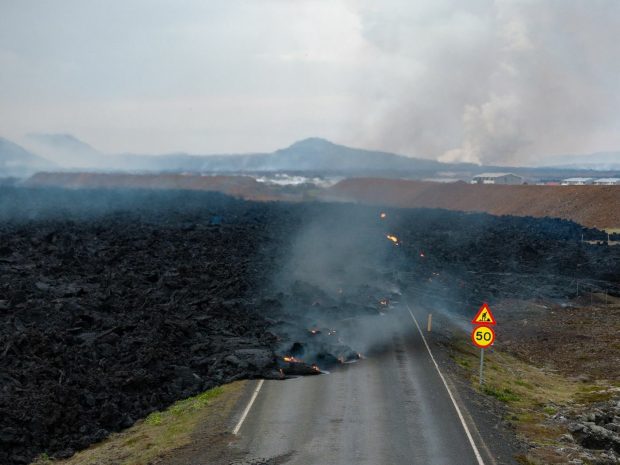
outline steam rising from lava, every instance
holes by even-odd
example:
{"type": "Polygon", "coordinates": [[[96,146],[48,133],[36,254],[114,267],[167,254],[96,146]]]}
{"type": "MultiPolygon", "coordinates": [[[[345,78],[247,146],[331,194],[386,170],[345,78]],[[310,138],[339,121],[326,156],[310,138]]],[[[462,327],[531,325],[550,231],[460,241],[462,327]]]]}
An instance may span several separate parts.
{"type": "Polygon", "coordinates": [[[397,263],[394,246],[401,243],[395,235],[385,234],[383,222],[388,214],[374,214],[367,208],[352,207],[346,210],[338,206],[314,211],[308,206],[309,216],[294,239],[286,260],[274,281],[274,290],[277,294],[280,306],[274,332],[287,335],[279,351],[286,363],[315,363],[322,369],[335,365],[359,360],[362,353],[368,353],[386,335],[377,327],[387,328],[393,323],[390,313],[393,303],[399,300],[399,292],[393,278],[393,271],[397,263]]]}

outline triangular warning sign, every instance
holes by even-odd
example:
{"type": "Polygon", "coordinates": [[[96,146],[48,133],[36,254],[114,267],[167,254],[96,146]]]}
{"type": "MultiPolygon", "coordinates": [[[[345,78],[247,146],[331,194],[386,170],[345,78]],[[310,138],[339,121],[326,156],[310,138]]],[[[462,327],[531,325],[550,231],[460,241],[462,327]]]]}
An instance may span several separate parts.
{"type": "Polygon", "coordinates": [[[484,303],[479,310],[476,315],[473,319],[471,323],[473,324],[486,325],[496,325],[496,321],[487,303],[484,303]]]}

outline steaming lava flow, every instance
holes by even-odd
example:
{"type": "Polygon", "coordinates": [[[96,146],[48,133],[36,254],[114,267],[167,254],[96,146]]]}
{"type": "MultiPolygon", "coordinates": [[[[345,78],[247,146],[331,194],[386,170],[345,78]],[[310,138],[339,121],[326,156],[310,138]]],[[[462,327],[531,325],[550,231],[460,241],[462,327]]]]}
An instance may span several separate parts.
{"type": "Polygon", "coordinates": [[[574,223],[550,219],[506,218],[432,210],[390,210],[383,218],[376,209],[351,205],[251,203],[211,193],[136,191],[132,192],[5,189],[0,189],[0,463],[6,465],[25,464],[41,452],[64,457],[178,400],[214,386],[242,378],[317,374],[356,360],[376,344],[377,325],[388,325],[402,289],[422,302],[426,299],[466,311],[483,299],[514,296],[563,298],[574,294],[575,264],[579,264],[579,280],[620,296],[620,247],[602,247],[581,243],[582,228],[574,223]],[[386,230],[399,236],[386,241],[386,230]]]}
{"type": "Polygon", "coordinates": [[[291,356],[282,356],[283,367],[280,369],[283,376],[288,375],[298,376],[313,375],[317,375],[322,373],[320,369],[317,364],[308,365],[303,361],[291,356]]]}

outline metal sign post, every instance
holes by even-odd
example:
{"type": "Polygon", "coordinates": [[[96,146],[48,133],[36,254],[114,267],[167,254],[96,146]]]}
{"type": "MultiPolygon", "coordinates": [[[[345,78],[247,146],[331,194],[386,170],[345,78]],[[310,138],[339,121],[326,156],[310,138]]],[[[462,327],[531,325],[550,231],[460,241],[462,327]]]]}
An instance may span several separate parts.
{"type": "Polygon", "coordinates": [[[484,384],[484,352],[485,348],[490,346],[494,343],[495,337],[495,333],[491,326],[496,325],[496,321],[488,305],[485,302],[472,321],[472,324],[477,325],[473,329],[471,336],[472,341],[475,346],[480,348],[480,357],[479,380],[480,387],[484,384]]]}

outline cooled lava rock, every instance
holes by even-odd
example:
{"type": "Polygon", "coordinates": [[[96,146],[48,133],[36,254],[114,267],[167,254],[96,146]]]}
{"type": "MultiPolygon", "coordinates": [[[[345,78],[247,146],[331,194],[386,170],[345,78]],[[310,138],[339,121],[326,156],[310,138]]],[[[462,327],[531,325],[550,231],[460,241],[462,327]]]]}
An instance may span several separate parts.
{"type": "Polygon", "coordinates": [[[170,191],[83,191],[0,187],[0,463],[8,465],[26,464],[42,451],[63,458],[182,398],[235,379],[263,377],[280,378],[279,367],[291,374],[315,374],[314,363],[321,368],[358,357],[353,321],[360,316],[382,318],[405,292],[419,301],[448,302],[458,309],[485,299],[516,296],[571,297],[575,292],[575,281],[620,296],[620,248],[581,243],[582,227],[563,220],[501,217],[434,210],[389,210],[386,220],[379,219],[379,210],[371,207],[309,203],[252,203],[213,193],[170,191]],[[280,359],[297,341],[304,365],[282,365],[280,359]],[[386,233],[399,236],[399,246],[386,239],[386,233]]]}

